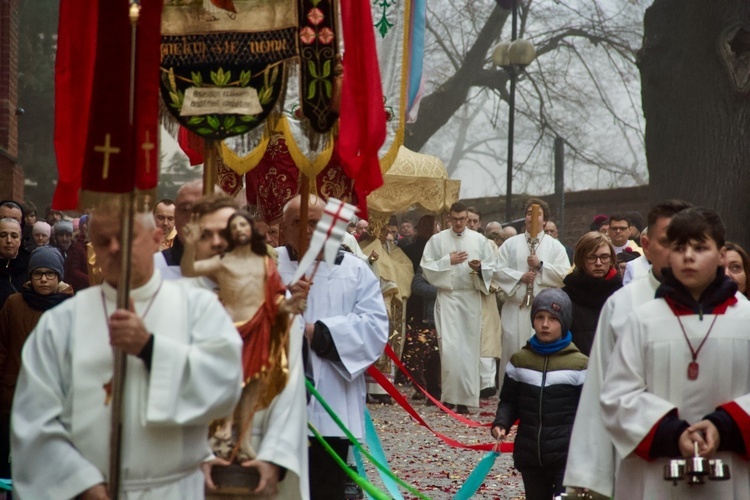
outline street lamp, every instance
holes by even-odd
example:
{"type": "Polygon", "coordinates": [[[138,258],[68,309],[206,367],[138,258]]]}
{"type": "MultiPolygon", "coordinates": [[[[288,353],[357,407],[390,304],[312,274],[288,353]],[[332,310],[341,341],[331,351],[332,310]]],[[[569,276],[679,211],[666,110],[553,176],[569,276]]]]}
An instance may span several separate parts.
{"type": "Polygon", "coordinates": [[[506,203],[505,216],[507,221],[512,220],[512,187],[513,165],[514,126],[515,112],[515,100],[516,84],[518,76],[536,57],[535,48],[531,42],[521,39],[517,39],[518,5],[518,0],[512,0],[512,34],[510,42],[502,42],[495,47],[492,54],[493,64],[504,69],[509,76],[510,81],[509,102],[507,173],[506,203]]]}

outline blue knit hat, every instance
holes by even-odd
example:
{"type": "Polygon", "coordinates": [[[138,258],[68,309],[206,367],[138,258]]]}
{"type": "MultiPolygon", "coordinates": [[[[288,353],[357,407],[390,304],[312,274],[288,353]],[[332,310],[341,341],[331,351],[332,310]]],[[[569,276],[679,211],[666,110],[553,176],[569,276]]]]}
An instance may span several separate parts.
{"type": "Polygon", "coordinates": [[[49,268],[57,273],[61,282],[64,278],[64,259],[58,249],[50,246],[41,246],[43,247],[38,247],[32,251],[29,261],[28,270],[30,273],[39,268],[49,268]]]}
{"type": "Polygon", "coordinates": [[[543,290],[537,294],[533,301],[531,309],[531,315],[532,323],[537,312],[542,311],[548,312],[557,318],[561,325],[563,337],[569,331],[572,324],[572,304],[570,299],[566,293],[557,287],[543,290]]]}

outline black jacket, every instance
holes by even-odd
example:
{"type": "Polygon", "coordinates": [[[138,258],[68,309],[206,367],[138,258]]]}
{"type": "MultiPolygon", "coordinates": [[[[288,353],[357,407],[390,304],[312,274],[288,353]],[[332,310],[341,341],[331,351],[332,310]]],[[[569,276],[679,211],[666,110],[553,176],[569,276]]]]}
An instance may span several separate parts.
{"type": "Polygon", "coordinates": [[[585,376],[582,371],[586,370],[588,358],[572,343],[552,355],[539,355],[528,344],[512,356],[507,368],[500,396],[500,400],[493,426],[500,426],[507,430],[519,419],[519,425],[514,448],[515,467],[520,471],[531,468],[564,469],[567,458],[567,454],[575,416],[585,376]]]}
{"type": "Polygon", "coordinates": [[[570,330],[573,337],[573,342],[584,355],[589,356],[599,318],[604,303],[611,295],[622,287],[622,279],[616,275],[609,279],[591,277],[582,272],[574,271],[565,277],[563,290],[569,297],[573,305],[573,319],[570,330]]]}

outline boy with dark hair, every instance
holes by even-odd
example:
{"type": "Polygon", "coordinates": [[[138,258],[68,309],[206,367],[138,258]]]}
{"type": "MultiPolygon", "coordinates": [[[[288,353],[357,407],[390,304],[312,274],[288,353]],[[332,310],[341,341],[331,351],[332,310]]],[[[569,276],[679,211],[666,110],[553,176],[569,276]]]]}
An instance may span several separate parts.
{"type": "Polygon", "coordinates": [[[572,304],[566,293],[558,289],[547,289],[539,293],[532,303],[531,316],[535,333],[524,347],[512,356],[506,368],[498,409],[491,431],[496,440],[504,438],[515,421],[519,419],[518,434],[515,440],[514,465],[522,474],[527,500],[546,500],[563,492],[563,479],[570,438],[581,391],[586,376],[587,358],[572,342],[572,336],[569,330],[572,320],[572,304]]]}
{"type": "Polygon", "coordinates": [[[750,470],[746,459],[750,444],[750,372],[747,361],[750,357],[750,303],[736,299],[737,285],[724,274],[724,226],[716,212],[692,207],[674,216],[666,232],[670,247],[669,268],[662,269],[662,282],[655,299],[637,308],[623,328],[605,376],[601,397],[604,423],[622,460],[616,478],[614,496],[632,498],[750,498],[750,470]],[[663,481],[662,473],[671,458],[692,457],[696,446],[701,457],[722,459],[730,467],[730,481],[710,481],[695,487],[663,481]]]}

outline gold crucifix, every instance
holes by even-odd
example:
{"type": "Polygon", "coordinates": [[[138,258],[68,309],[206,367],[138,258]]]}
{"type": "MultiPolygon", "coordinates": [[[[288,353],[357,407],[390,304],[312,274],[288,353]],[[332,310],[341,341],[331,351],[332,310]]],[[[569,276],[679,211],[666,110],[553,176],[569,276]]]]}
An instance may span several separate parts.
{"type": "Polygon", "coordinates": [[[95,152],[99,152],[104,154],[104,158],[102,175],[102,179],[107,179],[109,171],[109,160],[111,154],[118,154],[121,152],[121,148],[111,146],[111,136],[108,132],[105,136],[105,142],[103,146],[95,146],[94,149],[95,152]]]}
{"type": "Polygon", "coordinates": [[[141,146],[144,151],[145,157],[145,169],[146,173],[150,173],[150,151],[155,148],[155,144],[150,141],[149,130],[145,130],[145,140],[141,146]]]}

